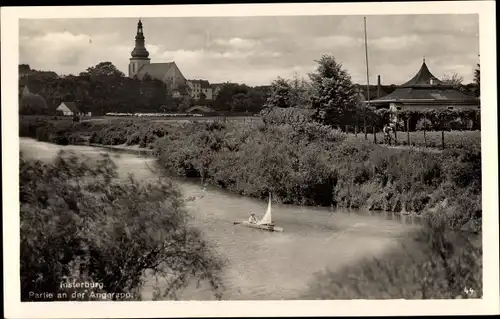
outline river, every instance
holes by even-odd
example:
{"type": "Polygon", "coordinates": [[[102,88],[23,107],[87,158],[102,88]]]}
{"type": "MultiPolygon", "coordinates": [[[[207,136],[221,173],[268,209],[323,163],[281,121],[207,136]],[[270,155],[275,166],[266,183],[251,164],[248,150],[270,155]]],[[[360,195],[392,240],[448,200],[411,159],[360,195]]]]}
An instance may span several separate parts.
{"type": "MultiPolygon", "coordinates": [[[[229,261],[224,274],[224,299],[241,300],[276,300],[297,298],[308,286],[313,274],[326,268],[336,270],[357,262],[366,257],[376,256],[395,248],[398,244],[398,239],[405,237],[411,231],[418,227],[417,221],[410,217],[405,219],[390,213],[353,212],[344,210],[286,205],[273,205],[273,219],[277,225],[284,228],[284,233],[274,233],[233,225],[233,221],[247,219],[250,211],[255,212],[258,217],[263,215],[267,206],[266,202],[232,194],[219,189],[208,187],[205,190],[199,182],[177,180],[185,197],[194,199],[186,202],[187,207],[194,217],[194,223],[202,226],[205,236],[216,245],[218,251],[229,261]]],[[[91,156],[95,156],[109,151],[93,147],[83,146],[61,146],[40,142],[30,139],[20,138],[20,149],[27,158],[50,160],[62,149],[91,156]]],[[[110,153],[117,166],[119,174],[124,176],[130,172],[139,178],[145,179],[154,177],[148,167],[155,159],[122,153],[110,153]]],[[[207,300],[214,298],[205,286],[198,288],[192,285],[180,294],[179,298],[185,300],[207,300]]],[[[145,286],[142,295],[145,300],[151,300],[153,280],[149,280],[145,286]]]]}

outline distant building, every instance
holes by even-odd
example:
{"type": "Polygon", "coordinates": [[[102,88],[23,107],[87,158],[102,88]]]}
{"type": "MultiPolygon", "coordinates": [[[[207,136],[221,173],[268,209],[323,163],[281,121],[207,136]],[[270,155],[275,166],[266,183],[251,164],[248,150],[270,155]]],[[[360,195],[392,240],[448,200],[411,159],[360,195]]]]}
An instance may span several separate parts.
{"type": "Polygon", "coordinates": [[[388,93],[393,91],[393,89],[391,90],[389,86],[382,86],[381,79],[380,75],[378,75],[377,80],[377,85],[369,85],[369,88],[367,88],[367,85],[355,84],[354,85],[358,98],[359,104],[364,104],[370,101],[370,102],[374,100],[383,96],[387,95],[388,93]]]}
{"type": "Polygon", "coordinates": [[[77,107],[75,103],[76,102],[61,102],[61,103],[56,109],[56,111],[58,111],[62,112],[64,116],[71,116],[75,115],[80,116],[84,115],[77,107]]]}
{"type": "Polygon", "coordinates": [[[198,100],[201,98],[202,94],[204,94],[206,100],[212,100],[213,98],[213,94],[212,87],[208,81],[204,80],[190,80],[189,79],[188,84],[190,88],[191,96],[193,99],[198,100]]]}
{"type": "Polygon", "coordinates": [[[479,109],[479,99],[473,96],[467,95],[455,89],[453,85],[446,84],[433,75],[429,70],[424,59],[420,69],[414,77],[405,83],[397,87],[393,92],[389,94],[370,101],[370,104],[380,108],[388,108],[395,111],[406,109],[412,109],[416,110],[433,108],[434,109],[462,109],[466,108],[471,109],[479,109]]]}
{"type": "Polygon", "coordinates": [[[175,62],[159,63],[150,63],[149,53],[145,47],[145,38],[143,32],[143,27],[140,19],[137,26],[137,33],[135,39],[135,46],[131,54],[128,73],[130,78],[137,78],[143,81],[147,76],[162,81],[173,97],[180,97],[189,95],[187,81],[178,67],[175,62]]]}

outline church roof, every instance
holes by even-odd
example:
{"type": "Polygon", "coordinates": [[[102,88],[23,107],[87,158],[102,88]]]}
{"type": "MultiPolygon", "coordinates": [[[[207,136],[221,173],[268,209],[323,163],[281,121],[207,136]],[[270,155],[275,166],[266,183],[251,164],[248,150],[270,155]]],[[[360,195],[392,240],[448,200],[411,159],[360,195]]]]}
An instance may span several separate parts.
{"type": "Polygon", "coordinates": [[[145,64],[141,66],[137,73],[138,78],[141,79],[146,75],[144,74],[148,74],[154,79],[162,80],[165,75],[175,64],[175,62],[169,62],[167,63],[157,63],[145,64]]]}
{"type": "Polygon", "coordinates": [[[423,85],[442,85],[446,84],[444,83],[432,74],[426,64],[424,58],[424,60],[420,68],[420,69],[414,77],[405,83],[399,86],[404,87],[409,87],[423,85]]]}

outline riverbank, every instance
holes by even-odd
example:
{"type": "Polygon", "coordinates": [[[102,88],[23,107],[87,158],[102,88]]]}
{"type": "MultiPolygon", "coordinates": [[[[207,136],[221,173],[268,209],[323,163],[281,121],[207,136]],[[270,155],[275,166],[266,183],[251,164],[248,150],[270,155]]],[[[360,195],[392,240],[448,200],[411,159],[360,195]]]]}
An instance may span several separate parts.
{"type": "Polygon", "coordinates": [[[447,216],[450,226],[458,228],[467,223],[472,224],[479,230],[481,214],[481,156],[480,147],[465,149],[449,149],[433,153],[424,150],[389,148],[361,140],[351,140],[340,132],[315,123],[267,125],[258,121],[239,123],[214,121],[179,123],[174,125],[144,122],[114,122],[106,124],[72,123],[65,125],[28,122],[21,120],[20,135],[34,137],[38,140],[61,144],[77,144],[83,142],[85,135],[90,143],[122,148],[126,145],[146,150],[153,149],[159,164],[173,175],[201,178],[204,182],[246,196],[266,199],[270,191],[278,202],[291,204],[377,210],[421,214],[438,209],[447,216]]]}
{"type": "MultiPolygon", "coordinates": [[[[178,181],[178,185],[184,197],[192,197],[196,199],[185,203],[186,209],[194,218],[192,226],[200,229],[206,239],[214,245],[218,254],[229,260],[222,276],[225,288],[221,299],[257,300],[272,299],[303,299],[410,298],[445,298],[459,294],[463,288],[447,287],[450,277],[459,283],[466,279],[468,285],[480,293],[482,277],[480,247],[472,248],[465,243],[447,237],[456,247],[449,251],[451,268],[444,270],[443,263],[433,251],[429,251],[425,237],[419,236],[420,242],[415,241],[413,225],[387,217],[310,207],[277,204],[273,206],[273,214],[278,224],[286,229],[285,233],[276,234],[234,226],[232,221],[246,218],[248,211],[264,212],[266,203],[210,187],[204,189],[199,183],[178,181]],[[474,274],[460,281],[464,273],[474,274]],[[437,284],[426,283],[425,278],[437,284]],[[268,255],[274,255],[271,263],[268,255]]],[[[60,148],[90,158],[95,162],[108,151],[86,146],[60,146],[23,139],[21,149],[25,156],[34,159],[39,158],[49,161],[55,157],[60,148]]],[[[142,182],[154,181],[158,174],[149,170],[155,159],[126,154],[112,156],[119,178],[126,178],[129,173],[142,182]]],[[[182,300],[205,300],[215,298],[208,284],[198,288],[193,282],[176,296],[182,300]]],[[[154,295],[155,281],[154,276],[148,276],[141,291],[143,300],[151,300],[154,295]]],[[[118,250],[108,249],[107,258],[117,265],[121,257],[118,250]]],[[[148,224],[148,234],[154,237],[158,228],[153,222],[148,224]]],[[[148,221],[140,218],[133,223],[139,231],[148,221]]],[[[38,229],[40,235],[48,236],[46,220],[38,229]]],[[[123,208],[113,212],[123,216],[115,221],[126,221],[128,214],[123,215],[123,208]]],[[[89,233],[91,240],[99,240],[98,236],[89,233]]],[[[161,281],[160,288],[164,290],[166,283],[161,281]]],[[[93,227],[99,227],[99,217],[93,227]]]]}

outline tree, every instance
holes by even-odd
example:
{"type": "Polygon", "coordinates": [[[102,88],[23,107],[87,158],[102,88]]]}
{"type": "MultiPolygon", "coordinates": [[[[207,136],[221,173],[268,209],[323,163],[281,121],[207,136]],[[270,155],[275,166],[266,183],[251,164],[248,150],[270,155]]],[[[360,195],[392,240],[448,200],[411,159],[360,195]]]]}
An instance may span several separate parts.
{"type": "Polygon", "coordinates": [[[291,80],[287,80],[280,77],[272,82],[268,98],[266,102],[266,107],[278,107],[282,108],[295,107],[309,107],[310,97],[310,85],[303,79],[299,78],[298,74],[291,80]]]}
{"type": "Polygon", "coordinates": [[[291,82],[292,88],[293,89],[291,99],[291,103],[296,106],[302,107],[306,107],[310,104],[311,92],[311,86],[309,82],[308,82],[297,74],[295,74],[291,82]]]}
{"type": "Polygon", "coordinates": [[[153,79],[149,73],[148,73],[144,74],[144,75],[142,79],[144,81],[152,81],[153,79]]]}
{"type": "Polygon", "coordinates": [[[462,85],[463,83],[463,77],[460,75],[456,73],[448,73],[443,76],[442,80],[444,83],[452,85],[458,87],[462,85]]]}
{"type": "Polygon", "coordinates": [[[480,97],[480,65],[478,62],[477,67],[474,71],[474,83],[475,83],[477,87],[476,88],[476,96],[480,97]]]}
{"type": "Polygon", "coordinates": [[[213,103],[214,109],[218,111],[230,111],[232,103],[233,96],[239,93],[246,94],[252,89],[246,85],[242,84],[242,85],[234,83],[225,83],[220,89],[219,93],[218,93],[216,98],[213,103]]]}
{"type": "Polygon", "coordinates": [[[290,82],[283,78],[279,77],[271,83],[271,87],[269,96],[266,102],[266,107],[277,107],[284,108],[291,107],[292,93],[292,87],[290,82]]]}
{"type": "Polygon", "coordinates": [[[184,112],[188,109],[194,105],[194,101],[192,97],[188,96],[184,96],[181,100],[178,107],[178,111],[180,112],[184,112]]]}
{"type": "Polygon", "coordinates": [[[356,94],[350,75],[343,69],[341,64],[337,62],[333,56],[323,55],[320,60],[315,61],[318,63],[316,72],[309,74],[311,82],[311,106],[316,112],[315,118],[327,124],[342,124],[351,113],[356,110],[357,101],[356,94]]]}
{"type": "Polygon", "coordinates": [[[201,92],[200,97],[197,102],[197,104],[202,105],[206,105],[207,100],[206,97],[205,93],[201,92]]]}
{"type": "MultiPolygon", "coordinates": [[[[80,158],[75,155],[61,153],[50,165],[37,161],[29,161],[20,156],[20,252],[21,301],[34,301],[33,293],[52,292],[54,296],[59,292],[66,292],[68,299],[78,299],[60,284],[67,280],[80,282],[97,283],[103,286],[83,287],[77,292],[88,290],[86,296],[94,300],[103,298],[92,298],[91,293],[109,293],[112,300],[125,300],[118,295],[128,293],[132,299],[140,298],[140,289],[144,283],[144,275],[148,272],[167,281],[166,291],[162,291],[163,297],[174,298],[177,291],[188,284],[191,279],[208,281],[216,296],[220,298],[222,260],[214,252],[210,244],[204,240],[202,234],[189,223],[189,216],[184,207],[181,191],[164,175],[156,181],[141,182],[131,177],[124,183],[118,179],[116,167],[109,157],[99,158],[80,158]]],[[[36,301],[57,301],[48,297],[36,301]]]]}
{"type": "Polygon", "coordinates": [[[465,94],[472,95],[470,94],[475,94],[476,92],[475,88],[471,88],[471,85],[464,85],[463,82],[463,77],[460,75],[456,73],[449,73],[444,75],[442,81],[447,84],[451,85],[457,90],[465,94]]]}
{"type": "Polygon", "coordinates": [[[86,72],[81,72],[80,75],[83,76],[108,76],[123,77],[126,75],[125,74],[117,69],[112,63],[113,62],[102,62],[98,64],[95,66],[87,68],[86,72]]]}
{"type": "Polygon", "coordinates": [[[244,112],[248,111],[250,105],[250,101],[248,95],[243,93],[237,93],[232,97],[231,106],[231,111],[234,112],[244,112]]]}
{"type": "Polygon", "coordinates": [[[261,111],[264,106],[269,95],[270,90],[270,86],[258,86],[251,88],[251,89],[247,94],[249,101],[249,103],[248,110],[253,113],[257,113],[261,111]]]}

